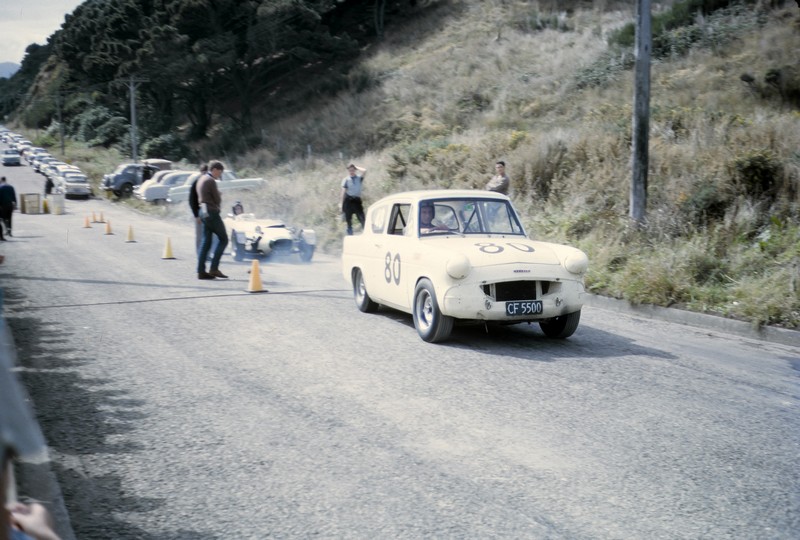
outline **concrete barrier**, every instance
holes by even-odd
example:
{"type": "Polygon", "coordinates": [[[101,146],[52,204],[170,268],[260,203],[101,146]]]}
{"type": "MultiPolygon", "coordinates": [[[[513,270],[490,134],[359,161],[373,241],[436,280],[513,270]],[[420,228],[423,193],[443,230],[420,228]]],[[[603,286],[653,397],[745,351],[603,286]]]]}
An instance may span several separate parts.
{"type": "Polygon", "coordinates": [[[26,214],[41,214],[41,198],[39,193],[26,193],[20,195],[20,212],[26,214]]]}
{"type": "Polygon", "coordinates": [[[65,213],[65,198],[64,194],[50,194],[47,198],[50,213],[57,215],[61,215],[65,213]]]}

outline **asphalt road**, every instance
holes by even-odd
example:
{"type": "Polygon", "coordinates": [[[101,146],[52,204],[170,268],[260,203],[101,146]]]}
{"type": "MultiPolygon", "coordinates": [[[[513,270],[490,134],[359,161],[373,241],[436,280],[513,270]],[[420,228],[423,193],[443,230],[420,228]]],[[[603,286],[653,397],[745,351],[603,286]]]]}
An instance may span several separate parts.
{"type": "MultiPolygon", "coordinates": [[[[547,340],[535,326],[457,329],[448,344],[430,345],[417,338],[410,316],[386,310],[368,316],[356,310],[336,258],[319,254],[308,265],[285,262],[261,263],[264,294],[248,293],[251,264],[224,257],[221,268],[231,280],[196,280],[192,224],[180,211],[162,219],[142,215],[105,200],[67,201],[65,215],[15,215],[14,237],[0,247],[7,260],[0,268],[5,315],[17,341],[21,372],[51,448],[52,462],[77,539],[372,538],[718,539],[723,538],[795,539],[800,528],[800,349],[586,307],[577,333],[567,341],[547,340]],[[83,227],[86,219],[101,213],[108,223],[83,227]],[[176,260],[161,259],[168,238],[176,260]]],[[[43,180],[25,168],[2,171],[19,192],[41,192],[43,180]]]]}

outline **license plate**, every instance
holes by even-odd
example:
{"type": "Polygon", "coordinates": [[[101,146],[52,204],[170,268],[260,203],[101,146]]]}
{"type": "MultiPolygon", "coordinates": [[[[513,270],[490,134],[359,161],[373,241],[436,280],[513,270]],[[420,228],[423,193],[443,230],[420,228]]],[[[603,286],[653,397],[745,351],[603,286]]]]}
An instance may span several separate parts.
{"type": "Polygon", "coordinates": [[[505,304],[506,315],[514,317],[515,316],[522,316],[542,314],[543,312],[543,303],[539,300],[531,300],[529,301],[507,301],[505,304]]]}

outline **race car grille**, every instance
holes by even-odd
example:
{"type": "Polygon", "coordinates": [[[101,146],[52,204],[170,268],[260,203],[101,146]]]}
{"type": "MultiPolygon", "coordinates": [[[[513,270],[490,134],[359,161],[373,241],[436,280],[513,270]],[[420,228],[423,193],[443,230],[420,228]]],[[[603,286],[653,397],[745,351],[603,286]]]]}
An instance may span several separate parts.
{"type": "Polygon", "coordinates": [[[545,281],[531,281],[515,281],[486,284],[482,285],[484,293],[495,301],[532,300],[540,299],[544,295],[549,293],[559,285],[557,282],[545,281]]]}

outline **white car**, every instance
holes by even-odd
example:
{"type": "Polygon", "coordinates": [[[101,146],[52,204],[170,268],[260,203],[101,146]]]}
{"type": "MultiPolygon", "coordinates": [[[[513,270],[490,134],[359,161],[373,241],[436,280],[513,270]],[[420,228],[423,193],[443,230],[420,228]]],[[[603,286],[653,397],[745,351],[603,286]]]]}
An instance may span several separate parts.
{"type": "Polygon", "coordinates": [[[420,337],[427,342],[440,342],[448,337],[455,323],[508,324],[537,321],[546,337],[567,338],[577,329],[585,296],[583,281],[589,260],[584,252],[569,246],[531,240],[526,234],[508,196],[488,191],[437,190],[401,193],[384,198],[369,207],[363,234],[345,237],[342,256],[342,274],[352,286],[356,306],[363,312],[374,312],[379,304],[411,314],[420,337]],[[422,218],[432,207],[435,219],[423,227],[422,218]]]}
{"type": "Polygon", "coordinates": [[[10,149],[4,149],[2,155],[2,166],[17,166],[21,165],[21,159],[19,154],[16,150],[10,149]]]}
{"type": "Polygon", "coordinates": [[[81,170],[78,167],[67,164],[58,165],[53,168],[48,176],[52,181],[56,190],[59,190],[66,174],[71,173],[83,174],[81,170]]]}
{"type": "MultiPolygon", "coordinates": [[[[221,193],[242,190],[252,190],[262,188],[265,184],[264,178],[248,178],[242,179],[238,178],[234,172],[225,170],[217,184],[221,193]]],[[[184,184],[184,185],[171,188],[167,199],[168,203],[184,203],[188,201],[191,184],[184,184]]]]}
{"type": "Polygon", "coordinates": [[[57,191],[64,194],[66,198],[75,197],[90,198],[92,194],[92,190],[89,180],[86,175],[78,172],[67,172],[59,178],[59,184],[57,191]]]}
{"type": "Polygon", "coordinates": [[[195,171],[177,171],[169,170],[167,171],[158,171],[153,177],[134,189],[133,194],[135,198],[156,204],[166,202],[168,196],[171,188],[184,185],[189,177],[199,173],[195,171]]]}

